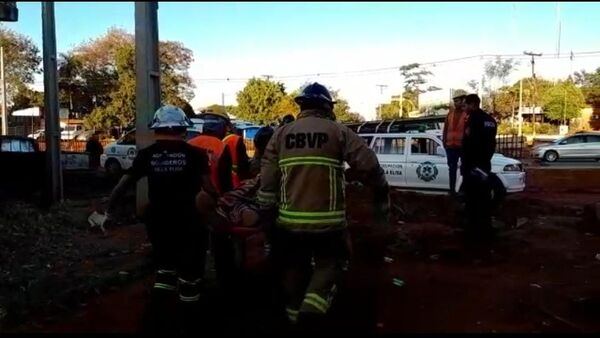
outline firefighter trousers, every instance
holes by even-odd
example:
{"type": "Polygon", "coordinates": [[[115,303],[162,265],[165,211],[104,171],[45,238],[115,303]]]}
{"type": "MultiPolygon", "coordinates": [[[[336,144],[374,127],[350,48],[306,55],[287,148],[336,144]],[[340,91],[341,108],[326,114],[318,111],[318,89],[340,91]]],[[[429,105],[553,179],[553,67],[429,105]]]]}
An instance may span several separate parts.
{"type": "Polygon", "coordinates": [[[342,275],[344,265],[349,259],[348,237],[346,230],[324,233],[295,233],[282,229],[277,228],[272,230],[271,247],[272,257],[282,282],[283,293],[286,306],[287,317],[293,323],[304,316],[324,315],[328,312],[337,289],[339,281],[342,275]]]}
{"type": "Polygon", "coordinates": [[[174,328],[172,321],[184,321],[183,326],[189,326],[196,311],[201,291],[205,267],[206,251],[208,239],[208,232],[206,228],[201,222],[197,214],[191,212],[184,216],[179,217],[154,215],[147,217],[146,223],[147,233],[153,248],[152,257],[156,272],[149,306],[146,315],[146,322],[155,327],[165,327],[174,328]],[[178,291],[178,318],[173,317],[174,311],[169,310],[169,305],[178,291]]]}

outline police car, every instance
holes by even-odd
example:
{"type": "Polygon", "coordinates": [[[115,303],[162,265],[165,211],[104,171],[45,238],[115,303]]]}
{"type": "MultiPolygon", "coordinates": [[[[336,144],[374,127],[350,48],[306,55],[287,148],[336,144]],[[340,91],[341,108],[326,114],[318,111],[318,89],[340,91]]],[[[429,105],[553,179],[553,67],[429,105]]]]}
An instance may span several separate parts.
{"type": "MultiPolygon", "coordinates": [[[[441,131],[409,131],[401,133],[358,133],[375,152],[381,165],[385,172],[388,183],[392,186],[413,190],[440,191],[449,191],[449,175],[446,155],[441,138],[441,131]]],[[[499,154],[494,154],[492,160],[492,172],[496,174],[505,187],[506,192],[510,193],[523,191],[525,187],[525,173],[521,162],[515,159],[509,158],[499,154]]],[[[459,189],[462,179],[458,171],[457,176],[457,190],[459,189]]]]}
{"type": "MultiPolygon", "coordinates": [[[[130,168],[137,153],[135,135],[135,128],[125,134],[115,142],[109,144],[104,148],[104,152],[100,158],[100,166],[105,169],[108,174],[118,176],[125,170],[130,168]]],[[[195,124],[186,131],[186,141],[201,134],[202,130],[202,125],[191,120],[195,124]]]]}

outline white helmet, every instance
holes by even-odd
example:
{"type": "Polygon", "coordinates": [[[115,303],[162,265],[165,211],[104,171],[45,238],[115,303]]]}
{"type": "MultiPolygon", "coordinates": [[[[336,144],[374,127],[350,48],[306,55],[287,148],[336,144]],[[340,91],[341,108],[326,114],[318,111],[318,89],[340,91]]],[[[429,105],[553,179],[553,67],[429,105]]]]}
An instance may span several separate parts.
{"type": "Polygon", "coordinates": [[[165,105],[160,108],[155,112],[154,117],[149,127],[150,129],[169,128],[174,128],[181,127],[185,128],[193,126],[193,124],[185,114],[182,109],[175,106],[169,105],[165,105]]]}

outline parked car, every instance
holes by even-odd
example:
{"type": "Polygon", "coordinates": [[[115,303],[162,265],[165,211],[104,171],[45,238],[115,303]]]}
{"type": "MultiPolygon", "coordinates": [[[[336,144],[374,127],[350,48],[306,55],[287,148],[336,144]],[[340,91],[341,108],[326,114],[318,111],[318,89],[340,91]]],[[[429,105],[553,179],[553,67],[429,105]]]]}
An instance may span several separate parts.
{"type": "Polygon", "coordinates": [[[61,140],[71,140],[73,139],[79,134],[85,130],[83,125],[67,125],[63,127],[61,127],[61,140]]]}
{"type": "Polygon", "coordinates": [[[45,130],[43,129],[39,129],[37,130],[31,134],[30,134],[26,137],[31,138],[38,140],[44,137],[45,135],[45,130]]]}
{"type": "MultiPolygon", "coordinates": [[[[0,136],[0,173],[0,195],[24,197],[43,190],[46,173],[46,155],[45,151],[40,151],[37,143],[33,138],[18,136],[0,136]]],[[[89,156],[85,153],[62,151],[60,155],[63,170],[85,170],[89,169],[89,156]]]]}
{"type": "Polygon", "coordinates": [[[550,143],[536,146],[533,150],[533,154],[537,158],[547,162],[554,162],[560,159],[594,159],[600,161],[600,133],[588,132],[580,133],[558,139],[550,143]]]}
{"type": "MultiPolygon", "coordinates": [[[[449,177],[446,154],[438,133],[434,131],[426,132],[413,131],[404,133],[359,134],[375,152],[391,186],[412,190],[440,192],[449,190],[449,177]]],[[[494,154],[492,160],[492,172],[497,175],[508,193],[524,191],[526,176],[521,162],[515,159],[509,158],[499,154],[494,154]]],[[[462,180],[461,174],[457,172],[457,192],[460,187],[462,180]]]]}

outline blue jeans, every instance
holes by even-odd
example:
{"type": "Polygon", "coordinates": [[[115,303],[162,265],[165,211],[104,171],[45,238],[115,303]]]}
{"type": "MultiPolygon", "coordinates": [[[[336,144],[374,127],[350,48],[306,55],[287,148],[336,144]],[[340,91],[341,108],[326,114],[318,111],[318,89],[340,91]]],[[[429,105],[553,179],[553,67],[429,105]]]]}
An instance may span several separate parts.
{"type": "Polygon", "coordinates": [[[449,172],[450,191],[452,193],[456,191],[456,182],[457,176],[458,162],[462,157],[462,150],[455,148],[446,148],[447,160],[449,172]]]}

